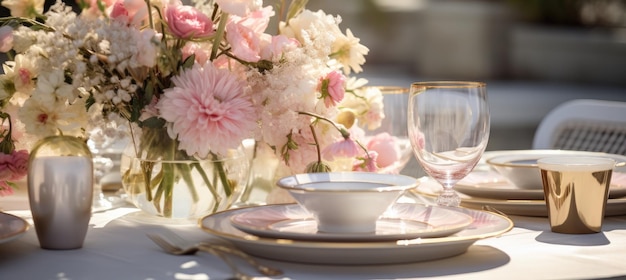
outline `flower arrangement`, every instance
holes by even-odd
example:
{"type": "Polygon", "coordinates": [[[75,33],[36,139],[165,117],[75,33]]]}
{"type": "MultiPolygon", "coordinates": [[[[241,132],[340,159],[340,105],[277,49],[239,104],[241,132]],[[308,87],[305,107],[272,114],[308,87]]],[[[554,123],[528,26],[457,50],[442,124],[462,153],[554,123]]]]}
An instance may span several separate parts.
{"type": "Polygon", "coordinates": [[[2,4],[11,10],[11,17],[0,19],[0,51],[7,52],[11,59],[3,64],[4,74],[0,76],[0,116],[3,126],[0,158],[1,190],[7,190],[8,183],[23,174],[25,153],[36,139],[59,133],[87,138],[90,128],[100,125],[103,118],[129,124],[133,141],[141,144],[136,151],[138,157],[157,159],[177,156],[190,159],[223,158],[245,139],[254,138],[260,149],[266,149],[280,158],[281,165],[292,173],[338,170],[377,170],[377,151],[367,148],[362,129],[375,129],[384,117],[381,91],[365,86],[368,81],[348,76],[361,71],[368,49],[347,29],[343,32],[339,27],[341,17],[306,10],[306,0],[280,1],[277,11],[258,0],[196,0],[189,4],[176,0],[82,0],[79,14],[59,1],[43,14],[43,0],[3,0],[2,4]],[[274,17],[277,22],[277,31],[272,35],[268,31],[274,17]]]}

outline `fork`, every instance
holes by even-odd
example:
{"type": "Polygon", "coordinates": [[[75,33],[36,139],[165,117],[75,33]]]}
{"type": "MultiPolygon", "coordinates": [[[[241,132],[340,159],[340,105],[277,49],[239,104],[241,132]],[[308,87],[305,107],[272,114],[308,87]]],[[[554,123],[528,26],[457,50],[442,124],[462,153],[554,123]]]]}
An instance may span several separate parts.
{"type": "Polygon", "coordinates": [[[194,245],[191,245],[185,240],[176,234],[170,231],[163,231],[163,234],[148,234],[146,235],[167,252],[176,255],[189,255],[197,253],[200,250],[211,253],[219,257],[227,263],[233,270],[237,274],[243,275],[230,260],[223,254],[230,254],[241,258],[246,261],[262,274],[268,276],[277,276],[283,274],[281,270],[263,265],[259,263],[253,258],[245,253],[235,248],[219,244],[214,244],[206,242],[201,242],[194,245]]]}

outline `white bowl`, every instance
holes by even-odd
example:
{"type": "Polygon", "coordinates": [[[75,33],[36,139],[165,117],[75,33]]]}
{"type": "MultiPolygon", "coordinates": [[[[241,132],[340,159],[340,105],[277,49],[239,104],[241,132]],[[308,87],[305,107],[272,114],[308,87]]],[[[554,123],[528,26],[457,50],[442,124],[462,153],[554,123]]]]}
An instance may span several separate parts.
{"type": "MultiPolygon", "coordinates": [[[[626,164],[626,157],[624,156],[604,153],[580,151],[558,150],[526,150],[524,151],[512,151],[508,153],[499,154],[493,157],[486,159],[486,163],[494,170],[503,176],[520,189],[543,189],[541,178],[541,174],[536,161],[541,158],[557,156],[584,156],[607,157],[615,160],[617,168],[626,164]]],[[[617,169],[615,171],[621,171],[617,169]]]]}
{"type": "Polygon", "coordinates": [[[382,174],[363,172],[331,172],[329,173],[315,173],[299,174],[279,179],[277,185],[282,188],[286,189],[299,204],[314,216],[318,223],[318,231],[322,232],[345,233],[366,233],[375,232],[377,219],[407,190],[416,187],[417,179],[408,176],[393,174],[382,174]]]}

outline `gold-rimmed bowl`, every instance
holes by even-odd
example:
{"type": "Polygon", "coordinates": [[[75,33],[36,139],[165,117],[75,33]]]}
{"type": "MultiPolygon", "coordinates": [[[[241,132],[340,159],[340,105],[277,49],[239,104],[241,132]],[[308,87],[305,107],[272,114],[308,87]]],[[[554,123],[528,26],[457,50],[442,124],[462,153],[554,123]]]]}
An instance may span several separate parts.
{"type": "Polygon", "coordinates": [[[278,186],[288,191],[298,204],[314,216],[318,224],[318,231],[337,233],[368,233],[375,232],[377,219],[406,191],[417,186],[417,180],[409,176],[393,174],[384,174],[364,172],[331,172],[327,173],[312,173],[298,174],[282,178],[276,182],[278,186]]]}

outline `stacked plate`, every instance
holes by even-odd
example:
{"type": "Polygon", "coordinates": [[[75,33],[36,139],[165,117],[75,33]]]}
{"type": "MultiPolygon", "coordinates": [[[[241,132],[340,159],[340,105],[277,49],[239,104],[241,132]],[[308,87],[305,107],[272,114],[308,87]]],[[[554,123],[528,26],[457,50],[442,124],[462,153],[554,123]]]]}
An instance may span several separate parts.
{"type": "Polygon", "coordinates": [[[201,228],[211,234],[229,241],[242,250],[255,256],[284,261],[325,264],[381,264],[414,262],[431,260],[449,257],[464,253],[477,240],[499,235],[508,231],[514,226],[510,219],[490,212],[461,208],[453,208],[406,203],[396,203],[377,221],[376,232],[368,233],[326,233],[317,231],[317,225],[313,217],[297,204],[283,204],[234,209],[209,215],[200,220],[201,228]]]}
{"type": "Polygon", "coordinates": [[[21,218],[4,212],[0,212],[0,243],[4,243],[12,241],[19,238],[27,232],[29,225],[27,221],[21,218]]]}
{"type": "MultiPolygon", "coordinates": [[[[553,150],[519,150],[517,151],[501,151],[485,152],[483,159],[472,173],[455,185],[455,190],[460,193],[462,200],[461,205],[467,207],[475,209],[484,209],[487,205],[509,215],[538,216],[547,216],[547,211],[544,199],[539,170],[537,169],[534,174],[524,171],[517,174],[512,172],[497,173],[491,165],[495,162],[501,167],[506,166],[533,169],[538,158],[557,155],[574,156],[598,156],[614,158],[619,165],[613,172],[605,216],[626,215],[626,171],[623,166],[626,162],[626,157],[622,156],[602,153],[553,150]],[[524,181],[524,187],[519,187],[513,182],[520,182],[524,181]],[[530,181],[528,176],[538,176],[530,181]],[[505,174],[509,176],[517,176],[521,178],[506,177],[505,174]],[[539,185],[533,187],[529,181],[539,185]]],[[[430,196],[435,196],[441,189],[440,185],[432,179],[421,177],[417,192],[430,196]]]]}

